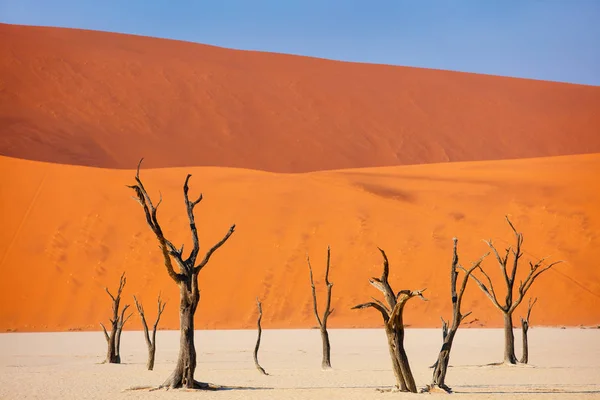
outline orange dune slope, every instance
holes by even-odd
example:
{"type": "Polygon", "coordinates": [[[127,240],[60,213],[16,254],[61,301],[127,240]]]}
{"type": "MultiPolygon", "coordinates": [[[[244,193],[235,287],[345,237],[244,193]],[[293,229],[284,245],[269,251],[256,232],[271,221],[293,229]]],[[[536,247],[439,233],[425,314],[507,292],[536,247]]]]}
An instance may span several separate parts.
{"type": "Polygon", "coordinates": [[[459,161],[506,159],[600,152],[600,87],[585,86],[413,68],[340,62],[279,54],[233,50],[185,42],[94,31],[0,24],[0,154],[17,158],[109,168],[131,168],[144,155],[149,167],[214,166],[247,168],[279,172],[292,172],[459,161]]]}
{"type": "MultiPolygon", "coordinates": [[[[427,288],[428,301],[412,300],[406,309],[406,323],[411,326],[438,327],[440,315],[450,316],[449,269],[453,236],[459,237],[460,260],[465,267],[488,250],[482,239],[493,239],[502,250],[513,237],[503,217],[506,213],[524,234],[525,261],[540,257],[566,261],[542,276],[529,293],[540,298],[531,318],[534,325],[588,325],[600,323],[600,180],[600,154],[561,157],[344,170],[298,174],[281,174],[238,169],[202,167],[141,170],[141,177],[152,196],[164,196],[158,216],[167,235],[175,244],[190,242],[182,197],[182,184],[187,172],[191,172],[191,195],[205,194],[196,212],[204,251],[220,238],[232,223],[238,224],[236,232],[200,274],[201,300],[197,317],[197,328],[253,328],[256,319],[255,296],[263,300],[265,328],[314,327],[306,255],[310,253],[320,298],[324,295],[323,276],[327,244],[332,246],[333,315],[330,320],[331,327],[380,327],[380,316],[370,310],[350,310],[352,306],[379,295],[368,283],[368,277],[380,275],[381,259],[376,246],[386,249],[392,266],[390,280],[396,290],[427,288]]],[[[52,164],[0,157],[0,218],[2,225],[0,232],[0,330],[36,331],[59,330],[95,330],[110,316],[110,300],[103,287],[114,289],[123,270],[128,273],[123,302],[132,304],[134,294],[143,301],[150,316],[159,291],[168,303],[161,326],[172,329],[178,327],[178,290],[167,275],[155,240],[145,223],[141,208],[131,197],[132,170],[110,170],[52,164]]],[[[476,286],[470,283],[463,310],[473,310],[474,326],[501,326],[502,318],[476,286]]],[[[499,278],[496,262],[490,258],[483,264],[494,280],[499,278]]],[[[127,328],[140,329],[139,319],[133,318],[127,328]]]]}

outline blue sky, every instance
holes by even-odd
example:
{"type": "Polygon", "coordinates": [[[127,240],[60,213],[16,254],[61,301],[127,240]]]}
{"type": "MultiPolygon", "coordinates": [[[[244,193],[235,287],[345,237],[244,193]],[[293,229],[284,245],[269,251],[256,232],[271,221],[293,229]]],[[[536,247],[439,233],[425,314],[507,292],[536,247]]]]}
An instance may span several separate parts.
{"type": "Polygon", "coordinates": [[[342,60],[433,68],[595,85],[600,85],[600,0],[378,0],[216,0],[212,1],[160,0],[0,0],[0,21],[7,23],[69,27],[119,32],[184,40],[234,48],[297,54],[342,60]]]}

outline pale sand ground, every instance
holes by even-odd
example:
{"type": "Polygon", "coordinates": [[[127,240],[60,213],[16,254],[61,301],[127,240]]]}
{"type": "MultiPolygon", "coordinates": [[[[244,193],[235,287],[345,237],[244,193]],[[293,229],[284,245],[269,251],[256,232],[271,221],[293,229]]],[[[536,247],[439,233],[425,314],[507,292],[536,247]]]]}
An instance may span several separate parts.
{"type": "MultiPolygon", "coordinates": [[[[252,352],[257,332],[252,330],[200,331],[196,333],[199,361],[196,377],[201,380],[226,385],[244,386],[249,389],[202,393],[202,399],[355,399],[412,398],[426,395],[379,393],[376,388],[389,388],[394,382],[383,329],[331,330],[333,371],[323,372],[320,368],[320,337],[317,330],[264,330],[259,360],[270,376],[262,376],[253,367],[252,352]]],[[[196,398],[199,394],[177,391],[123,391],[133,385],[159,385],[170,373],[177,354],[179,333],[175,331],[161,331],[158,335],[157,364],[154,371],[145,370],[146,348],[140,331],[123,332],[122,347],[124,365],[101,365],[106,345],[100,332],[48,333],[9,333],[0,335],[0,399],[81,399],[196,398]]],[[[457,391],[454,397],[479,399],[514,398],[590,399],[600,397],[600,329],[555,329],[534,327],[530,331],[530,366],[513,367],[479,366],[500,360],[502,353],[502,331],[497,329],[464,329],[457,334],[447,381],[457,391]]],[[[436,359],[441,333],[436,329],[407,329],[406,346],[417,384],[420,388],[429,382],[432,370],[427,367],[436,359]]]]}

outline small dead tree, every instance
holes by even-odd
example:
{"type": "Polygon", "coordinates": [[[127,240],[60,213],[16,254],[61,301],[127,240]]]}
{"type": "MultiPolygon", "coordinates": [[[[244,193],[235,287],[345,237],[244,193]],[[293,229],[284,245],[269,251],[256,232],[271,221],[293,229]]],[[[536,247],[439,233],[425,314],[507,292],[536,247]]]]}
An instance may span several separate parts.
{"type": "Polygon", "coordinates": [[[309,271],[313,302],[313,308],[315,316],[319,325],[322,341],[322,369],[331,369],[330,350],[330,342],[327,327],[327,322],[329,317],[334,311],[334,309],[330,309],[331,303],[331,296],[333,284],[329,281],[330,259],[330,248],[328,245],[327,252],[327,258],[325,275],[326,293],[326,304],[322,319],[319,315],[317,301],[316,290],[313,278],[313,274],[309,256],[307,254],[307,260],[309,271]]]}
{"type": "Polygon", "coordinates": [[[198,285],[198,274],[206,266],[214,252],[222,246],[230,237],[234,233],[235,225],[231,226],[223,238],[210,248],[198,263],[198,257],[200,248],[198,234],[194,214],[194,208],[203,198],[201,193],[196,200],[190,200],[188,193],[189,189],[188,185],[191,174],[187,175],[183,187],[184,200],[193,244],[189,256],[184,258],[183,251],[183,245],[178,249],[165,236],[157,218],[157,210],[162,200],[162,195],[155,207],[139,176],[139,172],[142,159],[138,165],[135,178],[136,184],[129,187],[135,191],[136,199],[142,206],[147,223],[157,239],[163,256],[165,266],[169,276],[180,288],[180,348],[177,362],[174,372],[160,387],[199,389],[216,389],[214,385],[196,381],[194,377],[196,366],[196,351],[194,341],[194,317],[200,297],[198,285]],[[175,271],[172,260],[177,264],[179,271],[175,271]]]}
{"type": "Polygon", "coordinates": [[[166,302],[162,302],[161,298],[159,293],[157,304],[157,316],[153,326],[152,335],[150,338],[149,330],[145,316],[143,305],[138,301],[134,294],[134,301],[142,322],[144,333],[145,340],[148,348],[147,370],[153,370],[155,360],[156,344],[156,333],[159,322],[162,314],[166,306],[166,302]]]}
{"type": "Polygon", "coordinates": [[[125,271],[121,276],[118,290],[116,296],[112,295],[106,286],[105,290],[112,300],[112,307],[113,315],[110,320],[111,324],[111,331],[109,335],[106,328],[101,322],[100,324],[103,329],[104,335],[108,346],[106,359],[103,363],[121,363],[120,350],[120,343],[122,330],[124,325],[131,316],[133,314],[129,314],[129,316],[125,317],[125,313],[129,306],[130,305],[125,305],[119,315],[119,310],[122,292],[126,282],[125,271]]]}
{"type": "Polygon", "coordinates": [[[526,364],[528,363],[528,337],[529,321],[531,313],[533,307],[537,301],[537,298],[533,299],[533,302],[530,297],[528,304],[528,310],[525,319],[521,317],[522,333],[522,347],[523,345],[522,357],[520,361],[521,363],[526,364]]]}
{"type": "Polygon", "coordinates": [[[452,306],[453,310],[452,323],[449,328],[448,322],[442,318],[443,343],[436,362],[434,365],[434,370],[431,384],[422,391],[427,392],[442,390],[450,394],[452,389],[445,384],[445,379],[449,362],[450,354],[454,338],[461,322],[472,313],[469,312],[463,315],[460,308],[465,290],[470,276],[474,270],[480,266],[484,259],[489,253],[484,255],[466,271],[459,263],[457,248],[458,239],[454,237],[453,256],[450,273],[450,283],[452,306]],[[463,270],[464,274],[457,292],[457,281],[459,270],[463,270]]]}
{"type": "Polygon", "coordinates": [[[544,266],[545,258],[540,259],[535,263],[529,262],[529,271],[525,279],[521,281],[517,289],[516,298],[513,292],[519,264],[519,261],[523,255],[522,249],[523,235],[517,231],[507,216],[506,219],[515,236],[515,240],[516,244],[514,249],[510,246],[505,250],[505,254],[501,256],[494,245],[491,240],[485,242],[491,249],[496,259],[499,266],[506,285],[506,296],[503,304],[501,304],[495,291],[491,280],[488,274],[480,267],[478,268],[487,281],[487,285],[473,273],[472,277],[483,292],[490,300],[495,307],[502,312],[504,319],[505,344],[504,349],[504,364],[517,364],[517,359],[515,355],[513,325],[512,315],[515,310],[521,303],[525,295],[537,278],[543,273],[562,261],[557,261],[544,266]],[[511,252],[513,256],[512,268],[509,270],[508,263],[511,252]]]}
{"type": "Polygon", "coordinates": [[[388,281],[389,273],[389,263],[385,251],[379,248],[383,258],[383,271],[380,278],[373,277],[369,281],[370,284],[382,292],[385,298],[387,305],[378,299],[373,298],[373,302],[368,302],[354,306],[352,309],[362,309],[370,307],[374,308],[381,313],[388,342],[388,346],[394,373],[396,380],[396,390],[417,393],[417,388],[410,367],[408,358],[404,348],[404,334],[403,311],[405,305],[407,301],[414,297],[419,297],[426,301],[422,294],[426,289],[414,291],[408,290],[402,290],[396,293],[392,288],[388,281]]]}
{"type": "Polygon", "coordinates": [[[259,372],[264,375],[268,375],[262,366],[260,366],[258,359],[258,353],[260,345],[262,332],[261,322],[262,316],[262,307],[261,303],[258,298],[256,298],[257,304],[258,313],[257,322],[258,333],[257,340],[254,350],[253,356],[255,365],[259,372]]]}

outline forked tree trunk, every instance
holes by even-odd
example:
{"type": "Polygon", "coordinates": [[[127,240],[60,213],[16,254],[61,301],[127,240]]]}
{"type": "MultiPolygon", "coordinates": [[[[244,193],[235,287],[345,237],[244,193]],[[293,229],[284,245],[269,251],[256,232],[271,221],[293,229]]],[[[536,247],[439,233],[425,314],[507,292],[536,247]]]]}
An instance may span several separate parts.
{"type": "Polygon", "coordinates": [[[208,388],[207,384],[194,381],[194,375],[196,367],[196,352],[194,338],[194,316],[199,299],[194,299],[192,291],[187,288],[183,281],[180,285],[180,346],[176,368],[170,377],[164,382],[162,386],[176,388],[180,387],[192,389],[195,388],[208,388]]]}
{"type": "Polygon", "coordinates": [[[401,386],[401,390],[416,393],[417,391],[416,384],[412,373],[407,355],[404,348],[404,328],[402,320],[402,309],[400,312],[400,324],[393,330],[395,334],[394,341],[395,352],[398,362],[400,371],[402,375],[402,380],[406,386],[401,386]]]}
{"type": "Polygon", "coordinates": [[[117,327],[117,332],[115,336],[116,336],[115,341],[115,354],[119,364],[121,362],[120,351],[121,336],[122,330],[122,326],[118,328],[117,327]]]}
{"type": "Polygon", "coordinates": [[[307,262],[309,269],[310,282],[311,286],[313,302],[313,310],[319,326],[322,340],[322,362],[321,366],[323,370],[331,369],[331,357],[330,342],[327,327],[328,318],[334,311],[331,307],[331,298],[333,283],[329,281],[330,259],[331,261],[330,248],[328,245],[327,252],[327,256],[325,276],[326,291],[326,304],[322,319],[319,315],[316,292],[316,288],[314,283],[311,262],[310,264],[310,259],[307,254],[307,262]]]}
{"type": "Polygon", "coordinates": [[[116,296],[113,296],[106,287],[105,290],[113,302],[112,307],[113,316],[110,320],[111,324],[111,330],[110,335],[107,331],[105,326],[101,323],[100,324],[103,329],[104,335],[107,342],[107,356],[104,363],[114,363],[118,364],[121,363],[120,350],[120,342],[122,330],[124,325],[131,316],[131,314],[125,318],[124,314],[130,305],[125,305],[119,315],[119,310],[122,291],[126,283],[125,272],[121,275],[118,291],[116,296]]]}
{"type": "Polygon", "coordinates": [[[396,383],[395,387],[404,392],[408,390],[406,383],[403,376],[399,361],[399,357],[395,350],[397,348],[396,343],[396,337],[395,332],[385,323],[385,331],[387,339],[389,352],[396,383]]]}
{"type": "Polygon", "coordinates": [[[407,301],[416,296],[425,299],[422,294],[425,289],[416,291],[402,290],[396,294],[388,282],[389,272],[389,263],[385,252],[379,248],[384,260],[383,265],[383,271],[380,278],[370,278],[369,283],[383,293],[387,304],[374,298],[372,302],[365,303],[354,306],[352,309],[361,309],[370,307],[374,308],[380,312],[383,318],[389,353],[391,358],[394,373],[396,380],[396,389],[402,391],[417,392],[416,386],[407,355],[404,349],[404,336],[403,309],[407,301]]]}
{"type": "Polygon", "coordinates": [[[196,353],[194,341],[194,316],[200,297],[198,287],[198,274],[208,263],[212,255],[217,250],[228,240],[235,230],[235,225],[231,226],[223,238],[209,249],[201,260],[197,263],[200,247],[197,228],[195,221],[194,208],[203,198],[202,194],[195,200],[190,200],[188,183],[191,175],[187,175],[183,187],[184,198],[193,245],[188,258],[183,257],[183,246],[176,248],[171,241],[166,239],[157,218],[157,210],[162,200],[162,196],[155,207],[139,176],[139,172],[142,160],[140,160],[135,177],[136,184],[129,187],[135,191],[137,200],[143,208],[147,223],[156,236],[163,256],[165,266],[169,276],[180,287],[180,349],[176,367],[172,374],[161,387],[200,389],[218,389],[216,386],[195,381],[194,376],[196,365],[196,353]],[[174,270],[172,258],[179,268],[178,272],[174,270]]]}
{"type": "Polygon", "coordinates": [[[504,313],[504,335],[505,339],[504,354],[504,362],[510,364],[517,364],[517,359],[515,354],[514,335],[513,330],[512,313],[504,313]]]}
{"type": "Polygon", "coordinates": [[[450,354],[456,330],[451,330],[445,338],[435,366],[432,379],[432,383],[431,387],[438,387],[448,392],[452,390],[446,385],[445,381],[447,370],[449,364],[450,354]]]}
{"type": "Polygon", "coordinates": [[[452,324],[449,326],[447,322],[442,318],[443,343],[436,362],[434,365],[434,370],[431,384],[422,390],[422,392],[443,391],[451,394],[451,388],[446,385],[445,381],[452,347],[454,338],[461,323],[472,312],[468,312],[464,316],[461,311],[461,305],[464,294],[469,278],[474,270],[480,266],[484,259],[489,253],[486,254],[473,264],[469,270],[464,269],[459,263],[457,247],[458,239],[453,237],[453,256],[450,271],[450,290],[453,314],[452,315],[452,324]],[[463,278],[457,291],[457,281],[459,270],[464,272],[463,278]]]}
{"type": "Polygon", "coordinates": [[[148,348],[148,352],[147,369],[152,371],[154,366],[155,361],[156,345],[156,333],[159,321],[166,305],[166,303],[163,303],[159,293],[158,300],[157,315],[156,320],[154,324],[152,333],[152,337],[150,337],[149,331],[144,311],[142,304],[138,302],[137,298],[134,295],[134,300],[142,322],[144,333],[144,337],[148,348]]]}
{"type": "Polygon", "coordinates": [[[116,343],[116,336],[117,328],[116,324],[111,324],[111,332],[109,338],[107,342],[107,355],[105,363],[114,363],[118,364],[121,362],[119,353],[115,350],[117,349],[116,343]]]}

